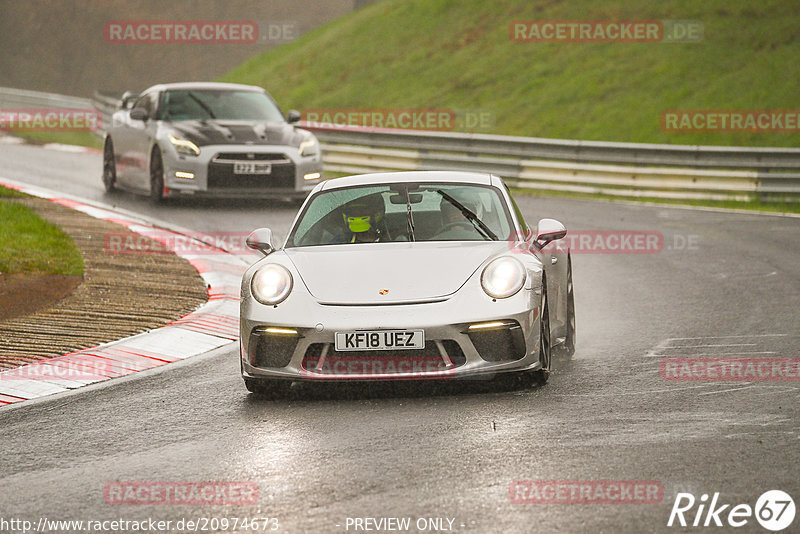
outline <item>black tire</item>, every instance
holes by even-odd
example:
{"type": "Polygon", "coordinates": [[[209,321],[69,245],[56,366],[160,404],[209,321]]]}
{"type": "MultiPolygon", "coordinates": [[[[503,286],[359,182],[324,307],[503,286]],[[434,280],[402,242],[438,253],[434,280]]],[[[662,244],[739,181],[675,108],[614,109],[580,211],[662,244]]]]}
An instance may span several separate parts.
{"type": "Polygon", "coordinates": [[[534,384],[543,385],[548,381],[551,369],[552,353],[549,319],[549,307],[544,279],[542,284],[543,290],[540,323],[540,330],[539,355],[542,365],[541,369],[531,372],[531,377],[534,384]]]}
{"type": "Polygon", "coordinates": [[[113,143],[109,137],[105,142],[103,152],[103,172],[102,177],[104,188],[106,193],[112,193],[116,191],[116,173],[113,143]]]}
{"type": "Polygon", "coordinates": [[[289,393],[291,386],[291,380],[282,380],[254,379],[244,378],[245,386],[249,392],[259,397],[272,398],[280,398],[285,397],[289,393]]]}
{"type": "Polygon", "coordinates": [[[568,261],[567,286],[567,328],[564,342],[555,348],[559,355],[574,356],[576,340],[576,325],[575,316],[574,293],[572,277],[571,257],[568,261]]]}
{"type": "Polygon", "coordinates": [[[151,157],[150,166],[150,200],[156,204],[160,203],[164,198],[164,174],[163,163],[161,153],[158,147],[154,147],[151,157]]]}

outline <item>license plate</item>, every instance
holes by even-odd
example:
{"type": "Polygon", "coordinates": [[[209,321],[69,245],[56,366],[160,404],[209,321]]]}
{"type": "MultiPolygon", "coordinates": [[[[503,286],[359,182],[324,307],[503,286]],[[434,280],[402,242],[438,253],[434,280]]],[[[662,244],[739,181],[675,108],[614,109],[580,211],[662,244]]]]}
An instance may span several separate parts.
{"type": "Polygon", "coordinates": [[[425,345],[424,330],[382,330],[378,331],[335,332],[335,351],[382,350],[415,349],[423,349],[425,345]]]}
{"type": "Polygon", "coordinates": [[[266,163],[235,162],[233,168],[234,174],[271,174],[271,164],[266,163]]]}

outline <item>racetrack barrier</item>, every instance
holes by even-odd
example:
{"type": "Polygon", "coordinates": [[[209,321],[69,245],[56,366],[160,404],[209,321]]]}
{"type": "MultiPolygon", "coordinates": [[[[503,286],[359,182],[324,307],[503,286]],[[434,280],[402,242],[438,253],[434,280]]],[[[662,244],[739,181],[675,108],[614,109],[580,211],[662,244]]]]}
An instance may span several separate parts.
{"type": "MultiPolygon", "coordinates": [[[[529,189],[601,194],[625,197],[647,197],[673,199],[800,201],[800,148],[788,148],[674,145],[571,140],[435,131],[389,129],[300,122],[300,126],[313,131],[320,139],[326,171],[348,174],[408,170],[453,170],[491,172],[503,178],[509,185],[529,189]]],[[[0,108],[31,106],[38,101],[43,106],[80,102],[86,105],[86,99],[11,89],[0,89],[0,108]]],[[[111,115],[119,105],[119,98],[96,93],[90,104],[103,113],[103,124],[111,124],[111,115]]]]}

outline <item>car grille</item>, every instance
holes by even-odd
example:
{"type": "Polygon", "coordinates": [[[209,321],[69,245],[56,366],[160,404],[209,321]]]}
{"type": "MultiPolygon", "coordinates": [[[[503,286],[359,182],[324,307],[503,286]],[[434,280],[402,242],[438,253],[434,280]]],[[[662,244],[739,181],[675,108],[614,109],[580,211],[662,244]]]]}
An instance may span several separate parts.
{"type": "Polygon", "coordinates": [[[295,189],[296,166],[285,154],[277,153],[218,153],[209,164],[207,185],[209,190],[221,190],[250,189],[254,190],[273,189],[295,189]],[[234,174],[233,167],[236,162],[271,162],[271,174],[234,174]]]}
{"type": "Polygon", "coordinates": [[[468,335],[475,348],[483,360],[491,362],[512,361],[522,359],[525,355],[525,342],[521,327],[517,321],[510,321],[500,328],[470,331],[468,335]]]}
{"type": "Polygon", "coordinates": [[[292,162],[284,153],[249,153],[223,152],[215,155],[212,161],[219,162],[254,161],[265,161],[292,162]]]}
{"type": "Polygon", "coordinates": [[[442,340],[442,345],[453,366],[448,368],[434,341],[426,341],[424,349],[418,350],[342,351],[336,351],[332,344],[316,343],[309,346],[304,356],[302,367],[305,371],[316,374],[333,374],[345,376],[349,374],[383,374],[402,373],[423,374],[431,372],[441,372],[466,364],[466,358],[458,343],[453,340],[442,340]],[[327,351],[322,366],[318,365],[327,344],[327,351]]]}

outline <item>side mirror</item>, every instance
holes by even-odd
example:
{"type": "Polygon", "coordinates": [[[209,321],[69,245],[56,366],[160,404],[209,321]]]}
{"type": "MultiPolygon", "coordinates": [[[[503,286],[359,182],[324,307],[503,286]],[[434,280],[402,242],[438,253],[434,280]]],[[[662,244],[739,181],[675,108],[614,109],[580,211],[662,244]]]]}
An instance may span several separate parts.
{"type": "Polygon", "coordinates": [[[276,248],[272,242],[272,233],[270,229],[266,228],[259,228],[249,234],[246,240],[246,245],[248,248],[261,251],[266,256],[276,250],[276,248]]]}
{"type": "Polygon", "coordinates": [[[128,91],[122,95],[121,99],[120,108],[123,109],[130,109],[138,98],[138,94],[128,91]]]}
{"type": "Polygon", "coordinates": [[[133,108],[129,114],[130,118],[134,120],[144,121],[148,119],[148,114],[146,110],[142,108],[133,108]]]}
{"type": "Polygon", "coordinates": [[[286,119],[288,123],[295,123],[301,120],[301,115],[299,111],[295,110],[289,110],[286,119]]]}
{"type": "Polygon", "coordinates": [[[547,246],[550,242],[564,238],[567,234],[567,230],[563,224],[557,220],[545,218],[540,220],[538,223],[534,244],[540,250],[547,246]]]}

